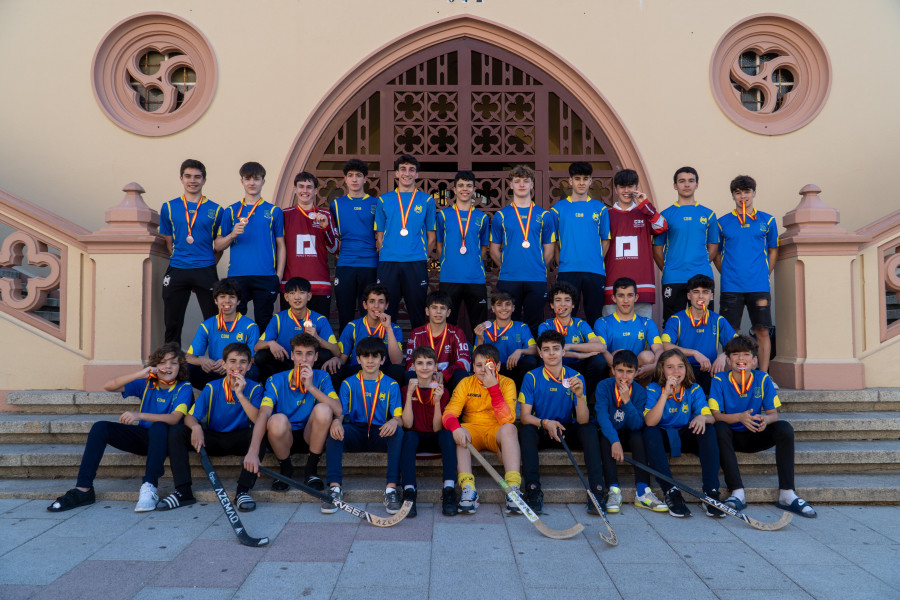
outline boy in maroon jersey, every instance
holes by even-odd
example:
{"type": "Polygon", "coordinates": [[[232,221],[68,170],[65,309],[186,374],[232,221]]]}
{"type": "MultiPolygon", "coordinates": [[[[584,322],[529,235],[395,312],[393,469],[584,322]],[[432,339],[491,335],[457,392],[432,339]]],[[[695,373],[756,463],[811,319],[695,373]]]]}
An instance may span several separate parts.
{"type": "Polygon", "coordinates": [[[471,366],[471,355],[466,336],[459,328],[446,322],[450,312],[451,298],[448,293],[438,291],[427,295],[425,312],[429,320],[427,324],[411,331],[407,344],[406,355],[406,367],[408,379],[414,376],[414,349],[423,346],[428,346],[435,350],[437,379],[447,388],[448,397],[451,394],[457,383],[467,376],[471,366]]]}

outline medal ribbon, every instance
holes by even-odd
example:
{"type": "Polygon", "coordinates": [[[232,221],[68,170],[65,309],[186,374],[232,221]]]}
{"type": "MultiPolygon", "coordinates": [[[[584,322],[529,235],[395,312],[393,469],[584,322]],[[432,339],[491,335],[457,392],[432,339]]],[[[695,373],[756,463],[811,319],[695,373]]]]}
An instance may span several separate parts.
{"type": "MultiPolygon", "coordinates": [[[[495,342],[510,329],[513,323],[514,322],[510,321],[503,330],[498,333],[492,336],[488,328],[485,331],[485,333],[492,342],[495,342]]],[[[496,322],[494,321],[494,329],[496,332],[498,328],[496,322]]]]}
{"type": "Polygon", "coordinates": [[[373,403],[371,411],[369,411],[367,398],[364,385],[364,381],[362,377],[362,373],[358,373],[358,377],[360,382],[360,386],[364,403],[364,410],[368,417],[368,423],[367,436],[371,428],[374,417],[374,414],[380,390],[380,385],[382,380],[383,374],[379,372],[373,399],[373,403]]]}
{"type": "Polygon", "coordinates": [[[685,389],[684,385],[680,385],[680,393],[676,393],[674,391],[669,397],[674,399],[675,401],[680,403],[683,399],[685,394],[685,389]]]}
{"type": "MultiPolygon", "coordinates": [[[[234,400],[230,383],[230,375],[226,375],[226,376],[223,380],[223,387],[225,392],[226,400],[227,404],[233,404],[234,400]]],[[[211,399],[210,404],[211,406],[211,399]]]]}
{"type": "Polygon", "coordinates": [[[530,229],[532,212],[535,206],[533,201],[529,207],[528,214],[526,220],[527,225],[523,223],[517,206],[513,205],[514,211],[518,220],[523,236],[523,241],[528,241],[530,229]]]}
{"type": "Polygon", "coordinates": [[[427,332],[429,336],[428,341],[429,346],[434,349],[439,360],[441,351],[444,347],[444,342],[446,338],[449,327],[445,323],[444,331],[441,337],[440,345],[434,346],[434,337],[431,330],[430,323],[427,326],[427,332]]]}
{"type": "Polygon", "coordinates": [[[568,328],[573,324],[570,321],[570,325],[564,327],[561,323],[558,318],[554,318],[554,326],[556,331],[564,335],[567,335],[568,328]]]}
{"type": "MultiPolygon", "coordinates": [[[[261,197],[254,205],[250,211],[246,218],[249,221],[255,211],[262,202],[265,200],[261,197]]],[[[240,220],[243,210],[245,207],[245,202],[242,197],[241,207],[236,218],[240,220]]]]}
{"type": "MultiPolygon", "coordinates": [[[[298,328],[302,331],[305,329],[302,322],[295,316],[290,308],[288,310],[290,318],[291,318],[298,328]]],[[[311,320],[311,310],[307,307],[307,314],[304,320],[311,320]]]]}
{"type": "Polygon", "coordinates": [[[562,381],[565,379],[565,366],[561,370],[559,379],[553,376],[545,366],[543,369],[545,374],[553,381],[562,385],[562,381]]]}
{"type": "Polygon", "coordinates": [[[709,315],[708,310],[704,305],[704,310],[700,317],[699,316],[695,322],[693,315],[693,308],[692,306],[688,312],[689,319],[691,324],[695,328],[699,326],[708,324],[709,315]]]}
{"type": "Polygon", "coordinates": [[[224,317],[220,312],[217,316],[217,331],[225,331],[229,333],[233,332],[240,317],[240,313],[237,313],[229,329],[225,323],[224,317]]]}
{"type": "Polygon", "coordinates": [[[407,229],[407,225],[408,217],[415,200],[416,194],[418,190],[416,188],[412,193],[411,199],[408,206],[404,212],[401,195],[399,189],[395,189],[398,197],[398,203],[400,207],[401,223],[401,229],[407,229]]]}
{"type": "Polygon", "coordinates": [[[202,203],[206,200],[205,196],[201,196],[201,198],[197,205],[193,218],[190,218],[186,196],[182,194],[181,198],[183,202],[185,210],[186,218],[188,229],[187,236],[192,236],[192,228],[197,218],[198,213],[199,214],[202,203]]]}
{"type": "Polygon", "coordinates": [[[465,227],[463,225],[460,211],[455,203],[453,207],[456,214],[460,229],[462,237],[462,247],[466,247],[466,241],[467,233],[471,224],[472,216],[474,211],[471,207],[469,211],[468,210],[467,217],[465,227]]]}
{"type": "Polygon", "coordinates": [[[383,323],[379,322],[377,326],[374,329],[370,328],[366,317],[364,317],[363,322],[366,328],[367,332],[370,337],[374,335],[380,338],[383,338],[386,332],[383,323]]]}
{"type": "Polygon", "coordinates": [[[148,382],[155,388],[153,389],[158,389],[161,385],[169,387],[169,388],[176,383],[177,379],[174,379],[169,381],[163,380],[155,373],[150,373],[147,378],[148,382]]]}
{"type": "MultiPolygon", "coordinates": [[[[424,405],[433,405],[434,403],[433,398],[430,394],[429,401],[429,402],[426,403],[422,398],[420,392],[420,388],[418,387],[418,383],[415,383],[416,387],[415,389],[415,393],[417,397],[419,402],[424,405]]],[[[429,392],[431,391],[430,389],[429,392]]]]}
{"type": "Polygon", "coordinates": [[[748,377],[746,370],[741,370],[741,380],[739,385],[734,376],[734,373],[729,374],[729,379],[733,387],[740,397],[744,395],[749,391],[752,386],[753,379],[753,375],[751,372],[748,377]]]}
{"type": "Polygon", "coordinates": [[[299,389],[300,392],[305,394],[306,390],[302,383],[300,374],[301,368],[298,366],[291,370],[291,374],[289,378],[289,383],[290,389],[295,391],[299,389]]]}
{"type": "Polygon", "coordinates": [[[740,215],[738,215],[738,219],[742,226],[746,224],[747,219],[756,220],[757,214],[755,209],[752,214],[747,212],[747,207],[746,202],[742,202],[742,210],[740,215]]]}
{"type": "MultiPolygon", "coordinates": [[[[298,204],[297,203],[297,207],[304,216],[308,218],[311,218],[307,212],[298,204]]],[[[315,211],[316,209],[315,205],[314,205],[312,210],[315,211]]]]}
{"type": "Polygon", "coordinates": [[[622,402],[621,395],[619,391],[618,385],[614,385],[614,391],[616,400],[616,404],[617,408],[621,406],[622,402]]]}

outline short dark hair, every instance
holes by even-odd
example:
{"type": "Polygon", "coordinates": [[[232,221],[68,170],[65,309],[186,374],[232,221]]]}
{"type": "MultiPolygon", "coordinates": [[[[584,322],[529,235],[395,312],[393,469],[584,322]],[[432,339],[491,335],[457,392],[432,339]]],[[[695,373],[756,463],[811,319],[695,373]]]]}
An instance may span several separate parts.
{"type": "Polygon", "coordinates": [[[203,178],[205,179],[207,175],[206,168],[204,164],[198,160],[192,159],[187,159],[183,161],[180,167],[180,171],[179,176],[183,176],[186,169],[196,169],[200,171],[203,178]]]}
{"type": "Polygon", "coordinates": [[[252,360],[252,354],[248,345],[241,342],[234,342],[227,345],[224,349],[222,355],[222,360],[227,360],[231,354],[237,353],[237,354],[245,356],[248,360],[252,360]]]}
{"type": "Polygon", "coordinates": [[[550,289],[547,295],[548,303],[552,304],[556,295],[561,294],[569,295],[574,302],[578,296],[578,291],[570,282],[557,280],[550,289]]]}
{"type": "Polygon", "coordinates": [[[239,174],[241,178],[252,178],[258,176],[264,179],[266,175],[266,170],[259,162],[247,162],[242,165],[239,170],[239,174]]]}
{"type": "Polygon", "coordinates": [[[452,299],[449,293],[442,291],[436,291],[428,294],[424,306],[429,307],[435,304],[440,304],[450,309],[452,303],[452,299]]]}
{"type": "Polygon", "coordinates": [[[174,354],[179,366],[179,370],[176,379],[178,381],[185,381],[189,379],[189,368],[186,361],[186,357],[185,353],[178,342],[173,341],[164,344],[155,349],[150,355],[147,360],[147,365],[155,367],[165,360],[165,357],[170,354],[174,354]]]}
{"type": "Polygon", "coordinates": [[[414,348],[410,356],[410,360],[413,364],[417,358],[425,358],[430,359],[437,362],[437,355],[434,349],[427,345],[424,345],[414,348]]]}
{"type": "Polygon", "coordinates": [[[678,175],[682,173],[686,173],[694,175],[697,182],[699,182],[699,175],[697,171],[693,167],[685,166],[680,168],[674,173],[673,178],[673,183],[677,183],[678,175]]]}
{"type": "Polygon", "coordinates": [[[390,300],[389,292],[387,287],[379,283],[373,283],[368,285],[363,289],[362,298],[363,301],[366,301],[371,294],[382,295],[385,297],[386,301],[390,300]]]}
{"type": "Polygon", "coordinates": [[[474,349],[472,354],[473,362],[479,356],[481,356],[488,360],[492,360],[496,363],[500,363],[500,354],[498,349],[493,344],[481,344],[474,349]]]}
{"type": "Polygon", "coordinates": [[[476,179],[475,175],[472,171],[465,170],[457,172],[452,182],[455,187],[457,182],[461,180],[466,181],[470,181],[474,184],[476,183],[476,179]]]}
{"type": "Polygon", "coordinates": [[[284,293],[290,293],[296,291],[307,292],[311,292],[311,283],[307,279],[300,277],[293,277],[287,281],[284,286],[284,293]]]}
{"type": "Polygon", "coordinates": [[[750,352],[754,357],[758,355],[758,342],[752,338],[746,335],[739,335],[732,338],[724,345],[723,350],[726,356],[731,356],[732,354],[744,352],[750,352]]]}
{"type": "Polygon", "coordinates": [[[633,288],[637,295],[637,286],[636,282],[632,279],[627,277],[620,277],[615,280],[612,286],[613,297],[618,289],[624,289],[629,287],[633,288]]]}
{"type": "Polygon", "coordinates": [[[357,357],[376,356],[386,357],[387,351],[385,344],[380,338],[373,336],[370,336],[363,338],[357,342],[355,350],[357,357]]]}
{"type": "Polygon", "coordinates": [[[224,278],[215,283],[212,288],[212,294],[214,299],[221,295],[231,295],[236,296],[240,301],[241,297],[240,287],[237,284],[236,280],[232,278],[224,278]]]}
{"type": "Polygon", "coordinates": [[[504,291],[495,291],[491,297],[491,304],[492,306],[502,302],[511,301],[515,305],[515,300],[513,296],[509,293],[504,291]]]}
{"type": "Polygon", "coordinates": [[[570,164],[568,171],[570,177],[573,177],[577,175],[582,175],[591,176],[593,172],[593,168],[591,164],[587,162],[582,161],[578,161],[570,164]]]}
{"type": "Polygon", "coordinates": [[[730,189],[731,193],[741,190],[747,190],[756,191],[757,186],[756,182],[752,177],[745,175],[739,175],[730,182],[730,189]]]}
{"type": "Polygon", "coordinates": [[[359,158],[353,158],[346,161],[343,167],[343,173],[345,176],[352,171],[357,171],[361,173],[366,177],[369,175],[369,169],[367,163],[359,158]]]}
{"type": "Polygon", "coordinates": [[[694,289],[705,289],[713,292],[715,288],[714,280],[710,277],[702,274],[697,274],[690,278],[686,284],[686,289],[688,292],[694,289]]]}
{"type": "Polygon", "coordinates": [[[615,174],[613,180],[613,185],[617,187],[634,186],[639,184],[639,177],[636,171],[629,169],[623,169],[615,174]]]}
{"type": "Polygon", "coordinates": [[[564,347],[566,343],[566,336],[554,329],[550,329],[543,332],[538,336],[537,345],[538,349],[542,349],[545,343],[558,343],[564,347]]]}
{"type": "Polygon", "coordinates": [[[686,390],[691,388],[696,381],[693,369],[682,351],[676,348],[672,348],[663,352],[660,356],[654,371],[654,381],[664,389],[666,384],[666,379],[664,371],[664,364],[666,360],[674,356],[678,356],[685,366],[685,376],[683,381],[683,385],[686,390]]]}
{"type": "Polygon", "coordinates": [[[305,332],[294,336],[290,341],[290,345],[292,350],[298,347],[311,348],[317,351],[319,349],[320,345],[315,336],[305,332]]]}
{"type": "Polygon", "coordinates": [[[299,181],[307,181],[312,182],[314,188],[318,189],[318,180],[316,176],[311,173],[306,171],[302,171],[295,176],[293,183],[294,187],[299,181]]]}
{"type": "Polygon", "coordinates": [[[395,161],[394,166],[394,170],[397,171],[401,165],[405,164],[409,164],[415,167],[418,172],[419,166],[419,161],[413,156],[409,154],[401,154],[395,161]]]}
{"type": "Polygon", "coordinates": [[[616,366],[620,364],[637,370],[639,365],[637,357],[631,350],[625,349],[617,350],[613,355],[612,367],[614,370],[616,366]]]}

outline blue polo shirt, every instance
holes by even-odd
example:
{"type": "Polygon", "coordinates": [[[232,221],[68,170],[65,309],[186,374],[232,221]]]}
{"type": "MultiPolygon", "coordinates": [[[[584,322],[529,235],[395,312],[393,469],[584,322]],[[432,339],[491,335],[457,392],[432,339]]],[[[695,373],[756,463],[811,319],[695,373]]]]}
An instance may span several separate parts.
{"type": "MultiPolygon", "coordinates": [[[[708,311],[708,324],[694,327],[685,309],[671,316],[665,325],[661,339],[663,343],[670,343],[681,347],[699,351],[711,361],[716,360],[719,350],[731,339],[737,335],[727,320],[716,312],[708,311]]],[[[693,367],[699,367],[699,363],[692,357],[687,357],[693,367]]]]}
{"type": "Polygon", "coordinates": [[[645,426],[644,411],[647,401],[647,390],[637,382],[633,382],[631,386],[631,393],[629,402],[617,406],[615,393],[616,381],[614,376],[601,381],[596,387],[595,396],[595,406],[596,412],[591,421],[599,426],[602,434],[612,444],[620,441],[618,430],[625,428],[636,432],[645,426]]]}
{"type": "Polygon", "coordinates": [[[555,229],[552,214],[533,204],[530,227],[528,233],[529,248],[521,247],[524,240],[522,228],[516,215],[517,210],[522,222],[522,226],[529,227],[527,220],[529,208],[517,208],[513,203],[496,212],[492,220],[490,242],[502,245],[499,280],[508,281],[533,281],[546,282],[547,272],[543,256],[543,245],[556,242],[555,229]]]}
{"type": "MultiPolygon", "coordinates": [[[[377,327],[370,333],[365,322],[365,317],[361,317],[348,323],[341,334],[338,344],[341,352],[349,357],[348,365],[353,366],[359,364],[357,357],[354,350],[356,341],[363,338],[373,336],[380,338],[387,344],[385,340],[387,332],[377,327]]],[[[391,326],[396,340],[402,352],[402,330],[392,321],[391,326]]]]}
{"type": "Polygon", "coordinates": [[[377,199],[366,194],[361,198],[352,198],[345,196],[336,199],[330,204],[330,209],[340,242],[340,253],[337,260],[337,266],[376,268],[378,263],[378,254],[376,250],[374,227],[377,199]]]}
{"type": "Polygon", "coordinates": [[[201,198],[200,209],[190,231],[194,243],[188,244],[186,240],[188,233],[188,218],[193,219],[198,207],[196,202],[187,202],[188,212],[186,217],[184,200],[180,196],[164,204],[161,208],[159,234],[173,237],[173,253],[170,259],[170,265],[175,268],[186,269],[209,267],[216,264],[215,252],[213,248],[213,241],[220,227],[223,211],[219,205],[205,198],[201,198]]]}
{"type": "MultiPolygon", "coordinates": [[[[565,424],[576,422],[575,409],[578,400],[571,388],[566,388],[549,377],[544,367],[540,367],[529,372],[524,376],[518,401],[532,406],[532,415],[540,419],[550,419],[565,424]]],[[[587,394],[583,376],[573,369],[563,366],[562,379],[566,379],[576,376],[581,380],[583,393],[587,394]]]]}
{"type": "Polygon", "coordinates": [[[567,198],[557,202],[550,211],[554,219],[554,228],[560,244],[560,257],[559,272],[585,272],[605,275],[604,261],[602,251],[602,240],[611,240],[609,215],[606,205],[601,201],[590,198],[585,201],[574,201],[567,198]]]}
{"type": "MultiPolygon", "coordinates": [[[[758,370],[750,371],[752,377],[751,386],[747,393],[739,395],[733,384],[734,376],[731,371],[718,373],[712,380],[708,404],[711,409],[727,414],[736,414],[750,410],[752,415],[765,414],[766,411],[776,409],[782,405],[772,381],[766,373],[758,370]]],[[[740,431],[747,429],[743,423],[737,422],[730,424],[731,429],[740,431]]],[[[741,385],[738,377],[737,384],[741,385]]]]}
{"type": "MultiPolygon", "coordinates": [[[[186,413],[193,401],[193,394],[192,387],[189,381],[176,382],[169,386],[165,386],[160,383],[145,378],[135,380],[125,385],[121,394],[123,398],[136,397],[141,399],[140,407],[137,412],[160,415],[169,414],[176,411],[186,413]]],[[[138,425],[148,429],[153,423],[141,420],[138,425]]]]}
{"type": "Polygon", "coordinates": [[[348,418],[348,423],[369,424],[369,415],[367,411],[373,411],[373,402],[375,402],[371,424],[371,428],[378,428],[383,425],[391,418],[402,415],[402,407],[400,389],[396,381],[389,377],[379,372],[379,380],[367,380],[362,378],[362,371],[344,380],[340,387],[340,399],[344,413],[348,418]],[[373,400],[377,388],[379,397],[373,400]],[[377,386],[380,380],[380,388],[377,386]],[[365,389],[365,397],[362,396],[365,389]]]}
{"type": "MultiPolygon", "coordinates": [[[[269,406],[273,408],[273,414],[284,414],[290,422],[292,430],[300,430],[305,427],[317,401],[311,392],[291,389],[291,377],[293,370],[275,374],[268,378],[266,383],[261,406],[269,406]]],[[[314,386],[327,396],[339,399],[333,388],[330,376],[323,370],[313,369],[312,374],[312,379],[314,386]]]]}
{"type": "Polygon", "coordinates": [[[662,343],[657,325],[650,319],[633,313],[631,318],[623,320],[615,312],[605,317],[598,318],[594,325],[594,331],[601,341],[606,344],[607,350],[611,353],[621,349],[628,349],[637,355],[648,346],[662,343]]]}
{"type": "MultiPolygon", "coordinates": [[[[254,348],[259,339],[259,330],[257,324],[251,319],[237,312],[237,323],[231,332],[217,329],[217,316],[212,317],[202,322],[187,352],[198,357],[205,354],[214,361],[221,359],[224,349],[228,344],[236,342],[247,344],[253,356],[255,352],[254,348]]],[[[224,323],[229,330],[233,321],[224,323]]]]}
{"type": "Polygon", "coordinates": [[[718,244],[720,240],[718,224],[715,213],[710,209],[695,202],[693,205],[681,206],[674,204],[660,212],[669,225],[668,230],[656,236],[653,245],[664,247],[664,264],[661,284],[684,283],[695,275],[700,274],[713,278],[713,271],[709,259],[708,244],[718,244]]]}
{"type": "Polygon", "coordinates": [[[466,254],[461,254],[459,250],[462,246],[462,232],[466,226],[470,211],[460,211],[459,216],[462,222],[462,230],[453,205],[437,212],[437,242],[442,244],[440,259],[440,282],[457,283],[485,284],[485,270],[480,247],[490,245],[490,219],[485,213],[475,207],[471,209],[472,214],[466,235],[466,254]]]}
{"type": "MultiPolygon", "coordinates": [[[[198,397],[189,413],[211,430],[217,432],[224,433],[246,429],[252,425],[236,394],[232,393],[232,402],[228,402],[225,391],[224,378],[207,384],[198,397]]],[[[247,379],[243,394],[256,408],[260,408],[263,397],[263,387],[258,383],[247,379]]]]}
{"type": "Polygon", "coordinates": [[[307,309],[301,312],[302,317],[297,317],[300,324],[299,328],[289,313],[291,309],[278,312],[269,322],[264,333],[260,338],[261,342],[275,340],[290,354],[292,350],[290,343],[292,338],[304,332],[302,326],[306,318],[306,310],[309,312],[309,320],[314,323],[318,336],[330,343],[338,343],[327,318],[313,311],[307,309]]]}
{"type": "MultiPolygon", "coordinates": [[[[712,415],[707,402],[706,397],[701,387],[695,383],[690,389],[686,390],[681,401],[677,401],[671,396],[664,400],[665,404],[661,418],[657,426],[662,428],[667,435],[670,443],[670,454],[673,458],[681,455],[681,446],[679,434],[679,430],[689,424],[692,419],[698,415],[712,415]]],[[[658,383],[653,382],[647,386],[647,402],[644,412],[644,416],[653,408],[660,399],[662,388],[658,383]]]]}
{"type": "MultiPolygon", "coordinates": [[[[576,344],[585,343],[597,339],[597,336],[589,325],[581,319],[573,317],[571,322],[565,329],[563,333],[566,339],[566,344],[576,344]]],[[[538,330],[538,336],[545,331],[550,330],[556,330],[555,323],[555,319],[548,319],[539,325],[538,330]]],[[[580,360],[573,357],[565,357],[563,360],[564,364],[571,364],[580,360]]]]}
{"type": "Polygon", "coordinates": [[[536,344],[530,329],[525,323],[512,321],[510,323],[510,328],[504,331],[503,330],[498,331],[496,327],[496,322],[492,321],[490,327],[486,329],[484,336],[484,343],[492,345],[496,347],[500,354],[500,365],[504,366],[510,355],[520,349],[524,350],[536,344]],[[496,340],[491,339],[491,336],[497,336],[496,340]],[[497,335],[502,331],[502,335],[497,335]]]}
{"type": "MultiPolygon", "coordinates": [[[[276,276],[276,238],[284,238],[284,222],[282,209],[263,200],[255,210],[246,225],[243,233],[234,240],[230,247],[230,261],[227,276],[276,276]]],[[[253,209],[253,204],[244,205],[243,200],[230,205],[223,213],[219,235],[228,236],[233,230],[239,215],[245,219],[253,209]]]]}
{"type": "Polygon", "coordinates": [[[400,193],[396,190],[383,195],[377,200],[375,219],[375,231],[384,233],[379,261],[402,262],[427,261],[427,231],[435,231],[435,204],[433,198],[427,193],[417,190],[407,193],[400,193]],[[403,211],[409,210],[406,228],[409,234],[402,237],[401,203],[403,211]]]}
{"type": "Polygon", "coordinates": [[[755,220],[748,217],[745,225],[741,225],[737,211],[733,210],[718,220],[722,261],[720,288],[722,292],[746,293],[755,292],[770,292],[768,249],[778,247],[778,232],[776,220],[773,216],[761,211],[754,211],[755,220]]]}

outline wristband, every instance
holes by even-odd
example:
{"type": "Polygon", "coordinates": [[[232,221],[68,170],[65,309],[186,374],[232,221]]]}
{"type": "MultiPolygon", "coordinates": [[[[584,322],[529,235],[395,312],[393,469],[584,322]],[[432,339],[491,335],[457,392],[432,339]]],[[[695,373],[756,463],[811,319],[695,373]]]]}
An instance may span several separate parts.
{"type": "Polygon", "coordinates": [[[444,427],[452,433],[461,426],[458,419],[456,415],[450,414],[445,414],[442,419],[444,427]]]}

